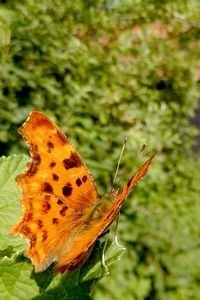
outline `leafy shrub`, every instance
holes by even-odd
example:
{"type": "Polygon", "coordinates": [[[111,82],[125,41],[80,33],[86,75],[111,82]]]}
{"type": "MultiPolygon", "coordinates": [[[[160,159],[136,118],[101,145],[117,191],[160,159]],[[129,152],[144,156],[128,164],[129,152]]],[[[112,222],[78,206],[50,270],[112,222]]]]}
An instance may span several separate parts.
{"type": "Polygon", "coordinates": [[[197,263],[199,255],[198,234],[199,222],[198,213],[200,208],[198,203],[199,185],[197,181],[199,173],[199,159],[190,151],[198,131],[189,123],[198,104],[197,74],[199,66],[197,40],[199,32],[198,22],[199,2],[190,0],[174,2],[168,1],[157,2],[151,1],[97,1],[93,2],[76,0],[71,2],[26,0],[22,1],[5,1],[0,7],[0,23],[5,37],[2,43],[0,109],[0,143],[1,154],[19,153],[25,145],[16,133],[18,127],[33,109],[41,110],[54,119],[75,144],[95,177],[101,193],[110,189],[114,171],[124,137],[128,136],[128,145],[119,172],[120,184],[127,181],[133,170],[133,166],[145,159],[137,154],[143,143],[148,144],[148,152],[158,151],[157,157],[148,175],[134,193],[134,202],[130,197],[123,207],[119,225],[120,238],[126,243],[128,249],[122,260],[114,267],[111,275],[100,282],[95,291],[95,299],[101,299],[103,293],[104,299],[193,299],[199,294],[198,279],[199,268],[197,263]],[[9,32],[11,32],[10,46],[8,50],[9,32]]]}

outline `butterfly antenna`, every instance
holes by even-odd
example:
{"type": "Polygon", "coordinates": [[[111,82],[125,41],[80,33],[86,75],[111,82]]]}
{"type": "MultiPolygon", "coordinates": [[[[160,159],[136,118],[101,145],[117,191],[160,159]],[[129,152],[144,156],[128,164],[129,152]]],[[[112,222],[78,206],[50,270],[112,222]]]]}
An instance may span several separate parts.
{"type": "Polygon", "coordinates": [[[118,162],[117,166],[113,180],[112,186],[113,185],[114,186],[118,172],[122,157],[123,154],[126,146],[127,140],[128,142],[127,136],[124,140],[121,151],[118,162]]]}
{"type": "Polygon", "coordinates": [[[146,144],[143,144],[141,148],[139,153],[143,152],[146,146],[146,144]]]}

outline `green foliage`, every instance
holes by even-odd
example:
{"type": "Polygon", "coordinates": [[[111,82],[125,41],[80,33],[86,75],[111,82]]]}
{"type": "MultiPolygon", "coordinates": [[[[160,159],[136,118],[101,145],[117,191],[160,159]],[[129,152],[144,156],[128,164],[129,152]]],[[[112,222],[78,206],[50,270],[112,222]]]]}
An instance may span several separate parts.
{"type": "MultiPolygon", "coordinates": [[[[187,145],[191,129],[188,125],[188,116],[192,115],[194,108],[197,104],[197,91],[194,79],[194,73],[197,67],[196,59],[198,54],[195,44],[198,28],[195,22],[196,7],[187,12],[185,6],[180,4],[174,5],[167,1],[157,7],[155,3],[138,5],[133,1],[126,5],[119,2],[105,3],[98,1],[94,4],[76,0],[69,4],[64,4],[59,0],[52,6],[51,1],[28,1],[19,2],[8,1],[7,7],[2,6],[1,20],[9,27],[12,33],[9,56],[1,64],[1,83],[0,106],[1,128],[0,141],[9,145],[7,152],[15,152],[18,147],[16,128],[25,118],[30,110],[35,109],[44,110],[53,116],[53,111],[66,132],[73,128],[73,138],[90,144],[94,148],[98,148],[96,140],[107,145],[106,152],[112,145],[109,136],[115,135],[117,139],[115,143],[120,144],[125,130],[133,137],[133,132],[130,132],[134,125],[148,131],[147,136],[153,133],[154,128],[162,126],[161,136],[157,136],[161,145],[167,141],[166,147],[171,150],[177,143],[178,149],[182,142],[187,145]],[[150,14],[150,9],[158,9],[159,15],[150,14]],[[171,128],[171,119],[177,117],[177,121],[171,128]],[[85,134],[92,128],[95,133],[85,134]],[[173,136],[174,140],[168,140],[173,136]]],[[[142,137],[134,137],[135,143],[142,137]]],[[[88,157],[92,157],[92,153],[88,153],[88,157]]]]}
{"type": "MultiPolygon", "coordinates": [[[[0,5],[1,60],[0,93],[0,154],[18,153],[23,150],[24,144],[16,132],[31,110],[36,109],[44,112],[55,121],[71,139],[92,171],[101,193],[109,190],[124,137],[128,136],[128,143],[119,172],[120,184],[127,181],[133,172],[133,165],[139,165],[145,158],[135,157],[142,144],[148,144],[148,153],[158,149],[158,154],[147,176],[134,192],[134,200],[130,197],[123,206],[119,224],[120,238],[126,243],[127,251],[120,262],[113,267],[111,275],[104,278],[94,290],[94,299],[178,299],[196,299],[199,294],[199,209],[199,176],[200,162],[191,149],[195,142],[197,131],[192,125],[190,121],[198,104],[199,48],[199,20],[200,2],[195,0],[179,1],[115,1],[53,1],[35,1],[31,0],[15,1],[6,1],[0,5]]],[[[0,219],[5,223],[1,230],[1,250],[8,253],[8,261],[14,252],[23,250],[24,245],[21,240],[7,237],[6,231],[8,218],[12,224],[19,209],[17,202],[13,200],[13,206],[4,206],[7,216],[0,219]]],[[[9,199],[17,199],[17,194],[8,185],[9,199]]],[[[5,199],[1,195],[0,204],[5,205],[5,199]]],[[[27,262],[22,262],[22,268],[26,268],[27,262]]],[[[22,170],[23,161],[18,160],[22,170]]],[[[26,277],[27,285],[31,284],[26,277]]]]}

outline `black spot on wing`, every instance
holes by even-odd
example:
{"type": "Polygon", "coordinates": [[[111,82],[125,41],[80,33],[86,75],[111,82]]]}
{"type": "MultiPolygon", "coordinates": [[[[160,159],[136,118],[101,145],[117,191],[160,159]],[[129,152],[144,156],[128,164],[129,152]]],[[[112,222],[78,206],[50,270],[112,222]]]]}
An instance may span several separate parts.
{"type": "Polygon", "coordinates": [[[33,213],[31,212],[29,212],[25,214],[25,221],[31,221],[33,218],[33,213]]]}
{"type": "Polygon", "coordinates": [[[62,192],[65,197],[69,197],[72,193],[73,188],[72,187],[70,183],[67,183],[64,187],[63,185],[62,192]]]}
{"type": "Polygon", "coordinates": [[[46,241],[46,240],[48,237],[48,232],[45,230],[44,229],[42,236],[42,242],[46,241]]]}
{"type": "Polygon", "coordinates": [[[71,152],[70,158],[65,159],[63,160],[63,164],[66,170],[68,170],[72,168],[77,168],[83,165],[83,164],[80,158],[76,152],[71,152]]]}
{"type": "Polygon", "coordinates": [[[21,229],[22,234],[24,234],[26,236],[31,236],[32,232],[30,228],[26,225],[23,225],[21,229]]]}
{"type": "Polygon", "coordinates": [[[47,144],[48,148],[54,149],[54,144],[50,141],[48,141],[47,144]]]}
{"type": "Polygon", "coordinates": [[[51,208],[51,206],[49,202],[47,201],[43,201],[42,206],[42,213],[45,214],[49,211],[48,210],[52,209],[51,208]]]}
{"type": "Polygon", "coordinates": [[[58,225],[57,224],[59,223],[59,219],[57,218],[53,218],[52,220],[52,224],[58,225]]]}
{"type": "Polygon", "coordinates": [[[87,180],[87,176],[85,174],[82,178],[82,182],[83,180],[84,184],[87,180]]]}
{"type": "Polygon", "coordinates": [[[56,166],[56,162],[51,162],[49,166],[51,167],[49,168],[54,168],[56,166]]]}
{"type": "Polygon", "coordinates": [[[133,177],[128,181],[127,186],[128,189],[130,187],[132,183],[133,177]]]}
{"type": "Polygon", "coordinates": [[[63,206],[61,210],[60,211],[60,215],[64,217],[66,214],[67,209],[68,211],[68,206],[63,206]]]}
{"type": "Polygon", "coordinates": [[[47,150],[50,154],[51,152],[54,148],[54,144],[50,141],[48,141],[47,144],[47,150]]]}
{"type": "Polygon", "coordinates": [[[34,156],[32,162],[29,164],[28,175],[31,176],[35,175],[38,171],[40,163],[41,163],[41,158],[39,154],[34,154],[34,156]]]}
{"type": "Polygon", "coordinates": [[[53,187],[51,186],[52,185],[47,182],[46,182],[42,183],[42,184],[41,188],[42,192],[51,193],[53,193],[53,187]]]}
{"type": "Polygon", "coordinates": [[[38,219],[36,222],[38,226],[39,229],[40,227],[40,230],[43,226],[43,224],[42,220],[38,219]]]}
{"type": "Polygon", "coordinates": [[[57,202],[58,205],[61,205],[65,203],[60,199],[58,199],[57,202]]]}
{"type": "Polygon", "coordinates": [[[82,182],[80,178],[77,178],[76,180],[76,184],[77,186],[81,186],[82,184],[82,182]]]}
{"type": "Polygon", "coordinates": [[[52,177],[54,181],[58,181],[59,180],[59,176],[57,174],[53,173],[52,176],[52,177]]]}

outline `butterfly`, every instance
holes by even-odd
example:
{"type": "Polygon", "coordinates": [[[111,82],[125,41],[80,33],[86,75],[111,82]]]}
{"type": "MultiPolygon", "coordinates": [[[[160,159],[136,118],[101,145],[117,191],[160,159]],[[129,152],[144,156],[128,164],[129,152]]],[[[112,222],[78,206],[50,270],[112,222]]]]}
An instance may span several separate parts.
{"type": "Polygon", "coordinates": [[[37,273],[45,270],[52,262],[56,262],[55,268],[55,272],[73,271],[81,266],[88,258],[94,246],[96,241],[108,228],[114,220],[119,211],[121,206],[129,193],[146,173],[153,159],[154,154],[141,166],[122,189],[115,189],[100,198],[97,191],[94,181],[89,171],[78,153],[68,139],[61,131],[47,116],[40,112],[32,111],[23,125],[19,128],[19,132],[27,142],[31,156],[27,169],[23,174],[17,176],[16,180],[21,190],[21,200],[23,207],[23,215],[17,224],[11,228],[11,233],[21,235],[30,241],[25,253],[26,256],[31,259],[37,273]]]}

